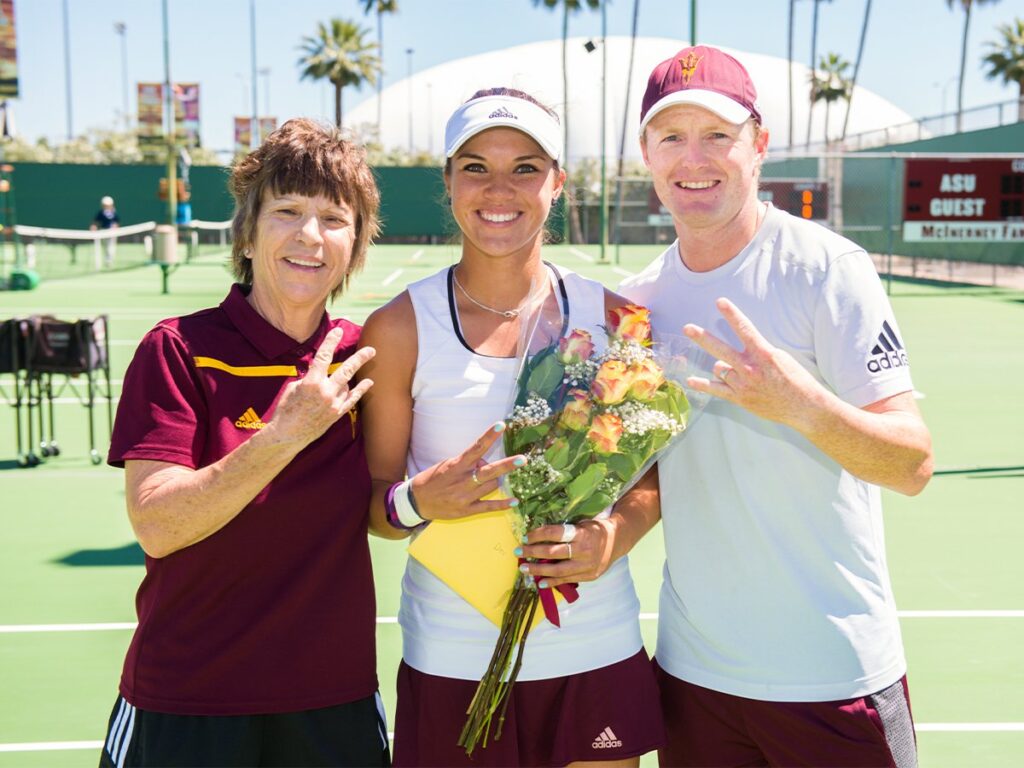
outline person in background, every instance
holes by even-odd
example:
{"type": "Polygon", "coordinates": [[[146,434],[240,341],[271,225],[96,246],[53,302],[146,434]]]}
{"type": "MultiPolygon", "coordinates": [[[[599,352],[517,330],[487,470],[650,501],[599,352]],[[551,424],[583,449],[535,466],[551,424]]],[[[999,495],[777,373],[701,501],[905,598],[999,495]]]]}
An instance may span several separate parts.
{"type": "MultiPolygon", "coordinates": [[[[117,229],[120,225],[120,221],[112,196],[102,196],[101,201],[101,207],[94,217],[89,231],[117,229]]],[[[113,236],[103,240],[105,266],[109,268],[113,265],[116,252],[116,240],[113,236]]]]}
{"type": "MultiPolygon", "coordinates": [[[[376,383],[364,402],[369,463],[374,482],[373,526],[381,535],[397,539],[431,520],[451,519],[508,506],[508,501],[480,500],[498,487],[498,477],[524,461],[519,455],[488,462],[485,458],[500,436],[517,370],[516,353],[523,305],[533,285],[544,286],[544,309],[564,330],[582,328],[601,340],[607,310],[627,303],[598,283],[541,260],[547,217],[567,178],[561,163],[562,130],[554,113],[520,90],[497,88],[478,92],[454,112],[447,123],[444,180],[462,240],[459,262],[415,283],[367,320],[362,342],[379,350],[365,371],[376,383]]],[[[500,738],[477,747],[470,759],[457,743],[469,705],[493,652],[499,628],[415,559],[408,558],[398,619],[403,631],[403,659],[398,673],[394,747],[395,766],[556,766],[589,764],[637,766],[641,755],[658,747],[664,739],[653,673],[640,636],[638,603],[625,554],[657,520],[656,480],[652,472],[604,516],[569,526],[544,526],[532,531],[518,555],[554,561],[525,565],[541,587],[581,581],[578,601],[560,606],[561,628],[544,620],[531,631],[500,738]]]]}
{"type": "Polygon", "coordinates": [[[873,263],[861,247],[817,224],[788,215],[757,198],[758,179],[769,141],[749,74],[737,60],[712,46],[685,48],[652,71],[641,110],[641,148],[658,196],[673,218],[677,240],[645,270],[620,285],[622,294],[651,308],[654,331],[683,332],[716,358],[711,378],[692,378],[689,385],[714,397],[686,439],[660,462],[661,504],[667,560],[661,595],[655,659],[668,738],[659,758],[662,766],[914,766],[917,758],[903,649],[884,548],[880,486],[910,495],[919,493],[932,476],[931,438],[915,402],[907,351],[873,263]]]}
{"type": "Polygon", "coordinates": [[[361,328],[325,312],[327,300],[338,296],[365,261],[368,245],[378,231],[379,194],[361,149],[344,140],[337,129],[302,119],[289,121],[232,169],[230,184],[234,199],[232,265],[237,282],[219,306],[161,322],[144,337],[126,373],[108,461],[125,469],[127,514],[145,555],[146,572],[136,599],[139,623],[129,647],[100,762],[101,766],[381,766],[390,763],[387,733],[375,670],[376,609],[367,534],[371,485],[356,404],[373,382],[348,383],[375,350],[356,350],[361,328]]]}

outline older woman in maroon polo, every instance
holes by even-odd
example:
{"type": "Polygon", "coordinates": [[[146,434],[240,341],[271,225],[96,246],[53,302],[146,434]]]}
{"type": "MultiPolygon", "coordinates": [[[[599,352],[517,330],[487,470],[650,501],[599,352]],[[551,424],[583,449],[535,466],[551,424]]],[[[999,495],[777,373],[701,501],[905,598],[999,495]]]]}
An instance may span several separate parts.
{"type": "Polygon", "coordinates": [[[348,383],[374,350],[356,350],[361,328],[325,313],[327,299],[340,293],[364,262],[369,242],[378,231],[379,194],[362,153],[335,130],[307,120],[288,121],[233,169],[230,185],[236,201],[232,263],[238,282],[219,306],[161,322],[144,337],[126,374],[108,462],[125,468],[128,516],[146,556],[146,574],[137,596],[139,625],[129,648],[101,759],[102,765],[386,765],[390,757],[375,671],[375,608],[367,532],[370,483],[355,404],[372,382],[348,383]]]}

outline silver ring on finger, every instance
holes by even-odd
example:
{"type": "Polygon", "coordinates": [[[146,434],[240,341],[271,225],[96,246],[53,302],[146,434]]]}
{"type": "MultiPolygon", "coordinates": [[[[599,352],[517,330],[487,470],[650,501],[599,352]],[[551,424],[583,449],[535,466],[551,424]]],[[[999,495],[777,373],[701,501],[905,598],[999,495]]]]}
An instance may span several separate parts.
{"type": "Polygon", "coordinates": [[[563,530],[560,539],[560,543],[569,543],[576,537],[576,526],[571,523],[562,523],[563,530]]]}
{"type": "Polygon", "coordinates": [[[719,375],[720,380],[725,384],[728,385],[728,376],[735,370],[732,368],[725,368],[719,375]]]}
{"type": "Polygon", "coordinates": [[[571,560],[572,558],[572,546],[570,542],[566,542],[567,550],[568,548],[567,560],[571,560]]]}
{"type": "Polygon", "coordinates": [[[481,485],[482,481],[479,479],[476,467],[472,471],[471,476],[472,480],[475,485],[481,485]]]}

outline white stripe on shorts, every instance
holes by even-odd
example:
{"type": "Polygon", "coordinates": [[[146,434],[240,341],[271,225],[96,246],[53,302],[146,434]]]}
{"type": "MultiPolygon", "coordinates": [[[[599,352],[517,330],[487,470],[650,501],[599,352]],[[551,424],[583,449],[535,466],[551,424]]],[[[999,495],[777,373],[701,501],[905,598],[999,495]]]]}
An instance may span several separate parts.
{"type": "Polygon", "coordinates": [[[914,726],[901,679],[887,688],[865,697],[875,709],[882,723],[884,734],[894,765],[898,768],[918,768],[918,759],[914,726]]]}
{"type": "Polygon", "coordinates": [[[128,749],[133,735],[133,729],[136,712],[136,708],[131,706],[126,731],[121,743],[116,763],[117,768],[123,768],[128,749]]]}
{"type": "Polygon", "coordinates": [[[107,752],[113,761],[113,746],[116,732],[119,728],[124,717],[127,706],[127,702],[122,698],[120,698],[120,704],[117,715],[112,723],[105,746],[107,752]]]}
{"type": "Polygon", "coordinates": [[[380,694],[378,690],[374,695],[377,710],[379,718],[378,727],[382,740],[382,751],[388,749],[388,741],[386,717],[385,708],[380,694]]]}

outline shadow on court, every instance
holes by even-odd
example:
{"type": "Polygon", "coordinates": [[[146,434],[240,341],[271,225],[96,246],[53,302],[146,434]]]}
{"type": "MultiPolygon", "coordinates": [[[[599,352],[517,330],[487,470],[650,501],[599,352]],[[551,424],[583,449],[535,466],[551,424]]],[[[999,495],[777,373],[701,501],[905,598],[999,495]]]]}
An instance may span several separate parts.
{"type": "Polygon", "coordinates": [[[105,549],[87,549],[76,551],[54,561],[54,562],[70,566],[82,567],[101,566],[144,566],[144,554],[140,547],[137,543],[133,542],[120,547],[105,549]]]}

